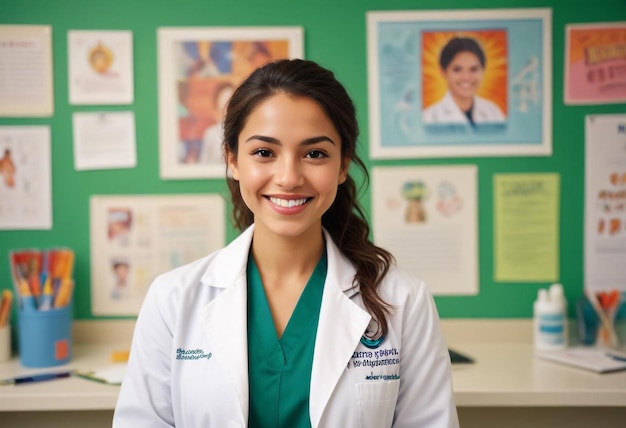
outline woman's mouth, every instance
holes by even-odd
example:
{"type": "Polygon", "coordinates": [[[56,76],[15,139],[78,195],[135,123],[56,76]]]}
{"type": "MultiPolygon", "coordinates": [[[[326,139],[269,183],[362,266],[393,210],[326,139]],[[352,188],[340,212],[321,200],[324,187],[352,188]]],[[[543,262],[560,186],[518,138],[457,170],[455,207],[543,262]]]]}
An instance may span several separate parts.
{"type": "Polygon", "coordinates": [[[280,198],[276,197],[271,197],[271,196],[267,198],[275,205],[284,208],[291,208],[301,206],[305,204],[310,198],[287,199],[280,198]]]}

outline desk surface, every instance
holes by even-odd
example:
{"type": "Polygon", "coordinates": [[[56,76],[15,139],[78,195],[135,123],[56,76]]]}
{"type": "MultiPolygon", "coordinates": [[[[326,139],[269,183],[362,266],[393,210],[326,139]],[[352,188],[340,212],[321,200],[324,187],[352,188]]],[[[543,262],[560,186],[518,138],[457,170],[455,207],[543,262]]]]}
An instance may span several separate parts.
{"type": "Polygon", "coordinates": [[[600,374],[536,358],[532,345],[527,343],[513,343],[495,344],[491,343],[469,344],[459,344],[450,347],[474,358],[476,363],[467,365],[454,365],[452,370],[456,403],[461,407],[533,406],[537,407],[584,406],[626,406],[626,371],[604,374],[600,374]]]}
{"type": "MultiPolygon", "coordinates": [[[[450,343],[451,347],[474,358],[476,362],[472,364],[453,366],[453,378],[456,402],[459,407],[524,407],[617,406],[626,407],[626,371],[608,374],[599,374],[565,366],[536,358],[529,343],[506,343],[502,344],[486,343],[450,343]]],[[[0,386],[0,411],[83,410],[110,410],[114,408],[119,390],[118,386],[107,385],[79,378],[73,377],[38,383],[13,386],[0,386]]],[[[111,365],[108,359],[112,350],[124,348],[110,345],[75,345],[71,363],[54,369],[60,371],[71,369],[92,370],[111,365]]],[[[22,368],[15,357],[11,362],[0,364],[0,378],[31,374],[49,370],[22,368]]]]}
{"type": "MultiPolygon", "coordinates": [[[[18,385],[0,386],[0,411],[84,410],[110,410],[114,408],[119,392],[119,386],[104,384],[76,377],[71,377],[48,381],[18,385]]],[[[109,345],[74,345],[72,359],[69,364],[45,369],[29,369],[21,366],[18,359],[14,358],[9,362],[0,364],[0,379],[46,372],[60,372],[70,370],[92,370],[112,365],[109,358],[112,351],[128,347],[109,345]]]]}

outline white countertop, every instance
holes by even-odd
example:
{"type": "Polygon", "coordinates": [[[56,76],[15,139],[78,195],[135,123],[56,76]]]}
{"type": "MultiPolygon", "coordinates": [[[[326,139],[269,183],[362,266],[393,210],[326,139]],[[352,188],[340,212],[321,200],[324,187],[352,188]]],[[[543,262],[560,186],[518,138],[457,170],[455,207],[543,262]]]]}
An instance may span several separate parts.
{"type": "Polygon", "coordinates": [[[626,406],[626,371],[612,373],[600,374],[544,360],[535,356],[532,345],[527,343],[517,344],[513,343],[499,344],[488,343],[451,344],[451,348],[475,359],[475,364],[453,366],[453,381],[457,406],[479,407],[520,406],[552,407],[569,406],[626,406]]]}
{"type": "MultiPolygon", "coordinates": [[[[31,411],[54,410],[110,410],[114,408],[119,392],[119,386],[103,384],[73,376],[54,380],[24,384],[0,386],[0,411],[31,411]]],[[[31,369],[21,366],[16,356],[9,362],[0,364],[0,379],[43,373],[60,372],[72,370],[94,370],[114,364],[109,361],[110,354],[114,350],[124,349],[124,347],[109,345],[91,345],[74,345],[72,359],[69,364],[43,369],[31,369]]]]}
{"type": "MultiPolygon", "coordinates": [[[[451,348],[475,359],[473,364],[454,365],[452,372],[456,402],[459,407],[598,407],[611,406],[626,407],[626,371],[604,374],[599,374],[539,359],[534,354],[527,320],[500,321],[496,320],[455,320],[444,322],[444,334],[451,348]]],[[[74,377],[43,382],[18,385],[0,386],[0,411],[83,410],[113,410],[119,391],[119,386],[108,385],[74,377]]],[[[73,345],[73,356],[69,364],[51,369],[28,369],[21,366],[17,357],[6,363],[0,363],[0,379],[46,372],[73,370],[93,370],[112,365],[109,358],[112,351],[127,349],[130,336],[127,324],[122,334],[112,331],[95,331],[100,328],[109,329],[107,322],[82,322],[74,332],[74,340],[80,342],[73,345]],[[97,339],[106,338],[105,343],[87,343],[97,339]],[[114,339],[123,340],[123,344],[114,343],[114,339]]]]}

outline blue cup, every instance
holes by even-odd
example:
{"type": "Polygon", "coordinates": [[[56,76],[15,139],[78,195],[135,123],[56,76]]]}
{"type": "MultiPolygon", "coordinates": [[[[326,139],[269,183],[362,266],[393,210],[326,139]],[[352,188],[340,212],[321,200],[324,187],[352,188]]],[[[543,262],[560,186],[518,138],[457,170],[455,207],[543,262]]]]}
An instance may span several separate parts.
{"type": "Polygon", "coordinates": [[[36,368],[56,366],[65,364],[70,361],[72,353],[71,327],[72,317],[72,304],[63,307],[43,311],[22,309],[18,311],[18,325],[19,353],[20,361],[23,366],[36,368]]]}

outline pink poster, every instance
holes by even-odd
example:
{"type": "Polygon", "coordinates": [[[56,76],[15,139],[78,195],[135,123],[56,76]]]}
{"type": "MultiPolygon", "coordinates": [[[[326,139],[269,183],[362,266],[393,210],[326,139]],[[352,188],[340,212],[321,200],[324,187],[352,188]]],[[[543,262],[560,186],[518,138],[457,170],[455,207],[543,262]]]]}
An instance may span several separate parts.
{"type": "Polygon", "coordinates": [[[609,104],[626,102],[626,21],[617,23],[589,24],[574,24],[566,26],[565,77],[565,85],[564,92],[565,104],[609,104]]]}

